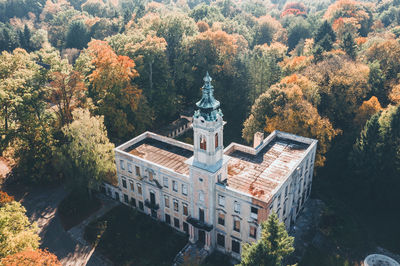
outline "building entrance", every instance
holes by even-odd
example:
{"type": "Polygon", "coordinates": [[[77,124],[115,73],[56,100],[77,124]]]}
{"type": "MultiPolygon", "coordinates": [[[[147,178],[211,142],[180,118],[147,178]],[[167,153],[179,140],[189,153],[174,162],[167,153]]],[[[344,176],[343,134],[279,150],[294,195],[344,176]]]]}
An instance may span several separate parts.
{"type": "Polygon", "coordinates": [[[202,246],[204,246],[205,242],[205,231],[202,230],[198,230],[198,243],[202,246]]]}

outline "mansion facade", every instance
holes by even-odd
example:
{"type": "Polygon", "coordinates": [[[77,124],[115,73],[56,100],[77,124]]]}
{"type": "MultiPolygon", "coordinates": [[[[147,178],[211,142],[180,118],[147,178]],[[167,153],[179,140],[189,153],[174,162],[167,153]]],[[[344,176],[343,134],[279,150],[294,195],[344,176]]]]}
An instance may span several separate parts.
{"type": "Polygon", "coordinates": [[[261,237],[261,222],[267,219],[270,212],[275,212],[288,229],[296,220],[298,214],[310,194],[317,141],[315,140],[274,130],[265,140],[262,134],[256,133],[254,147],[232,143],[224,149],[223,143],[224,123],[219,101],[214,98],[211,78],[207,73],[202,91],[202,99],[196,103],[198,110],[194,111],[193,122],[194,145],[192,145],[150,132],[146,132],[121,145],[115,149],[115,156],[118,180],[118,188],[106,184],[107,192],[122,202],[158,219],[187,234],[191,243],[200,243],[208,252],[217,249],[240,260],[241,243],[253,242],[261,237]]]}

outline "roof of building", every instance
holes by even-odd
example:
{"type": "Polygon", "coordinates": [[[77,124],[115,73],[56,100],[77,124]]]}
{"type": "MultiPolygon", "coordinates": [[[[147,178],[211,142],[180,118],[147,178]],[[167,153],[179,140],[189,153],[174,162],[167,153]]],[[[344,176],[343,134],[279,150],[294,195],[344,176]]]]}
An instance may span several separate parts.
{"type": "Polygon", "coordinates": [[[228,170],[227,185],[231,188],[251,195],[256,198],[267,203],[271,198],[275,189],[286,180],[287,175],[293,171],[296,166],[304,156],[310,144],[308,144],[285,138],[275,137],[264,147],[256,154],[252,154],[240,149],[229,149],[225,154],[231,157],[228,163],[228,170]]]}
{"type": "Polygon", "coordinates": [[[170,124],[156,131],[158,133],[162,135],[166,136],[176,130],[181,128],[181,127],[190,123],[190,122],[188,119],[184,118],[178,118],[178,119],[174,121],[170,124]]]}
{"type": "Polygon", "coordinates": [[[128,147],[124,151],[141,158],[160,165],[172,170],[178,173],[185,175],[189,175],[189,166],[184,162],[189,158],[193,156],[193,151],[168,143],[152,138],[146,138],[128,147]]]}

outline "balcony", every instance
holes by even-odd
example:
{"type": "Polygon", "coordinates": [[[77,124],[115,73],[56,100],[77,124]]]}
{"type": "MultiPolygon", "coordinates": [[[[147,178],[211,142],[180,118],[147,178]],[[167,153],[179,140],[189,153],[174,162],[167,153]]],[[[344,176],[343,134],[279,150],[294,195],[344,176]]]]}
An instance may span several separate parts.
{"type": "Polygon", "coordinates": [[[193,217],[189,216],[188,217],[186,220],[186,221],[195,227],[206,231],[208,232],[212,230],[213,228],[213,226],[193,217]]]}
{"type": "Polygon", "coordinates": [[[145,206],[149,208],[154,210],[158,210],[159,208],[159,204],[153,203],[152,204],[149,200],[145,200],[145,206]]]}

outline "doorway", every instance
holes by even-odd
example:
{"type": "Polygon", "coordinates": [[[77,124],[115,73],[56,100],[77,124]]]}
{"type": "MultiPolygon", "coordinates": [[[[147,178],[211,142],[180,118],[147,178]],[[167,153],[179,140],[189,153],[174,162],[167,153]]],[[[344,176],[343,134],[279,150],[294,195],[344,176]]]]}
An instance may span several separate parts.
{"type": "Polygon", "coordinates": [[[205,231],[199,229],[198,232],[198,243],[202,246],[204,246],[205,242],[205,231]]]}

